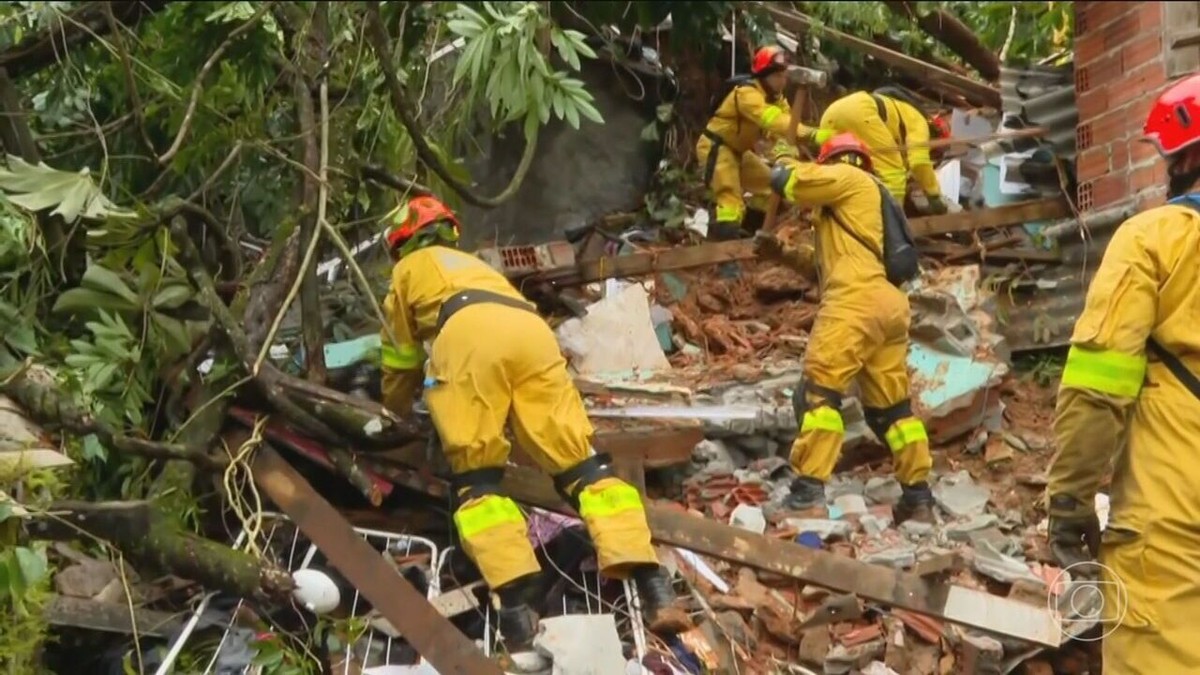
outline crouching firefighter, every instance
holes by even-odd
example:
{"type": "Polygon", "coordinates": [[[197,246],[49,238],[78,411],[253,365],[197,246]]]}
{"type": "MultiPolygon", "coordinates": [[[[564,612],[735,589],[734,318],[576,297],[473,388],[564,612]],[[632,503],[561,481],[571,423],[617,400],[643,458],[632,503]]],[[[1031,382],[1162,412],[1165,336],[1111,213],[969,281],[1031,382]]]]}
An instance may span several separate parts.
{"type": "Polygon", "coordinates": [[[843,443],[844,425],[840,407],[852,383],[857,380],[868,426],[891,449],[896,474],[904,493],[896,509],[897,521],[909,518],[931,522],[933,498],[926,481],[932,464],[926,428],[911,410],[906,364],[910,310],[908,299],[899,286],[919,273],[916,251],[901,208],[872,172],[871,158],[866,148],[852,133],[836,135],[822,146],[816,163],[800,162],[793,157],[780,158],[773,172],[772,186],[786,201],[816,208],[813,246],[787,247],[767,232],[756,235],[756,248],[761,255],[785,261],[806,276],[818,278],[821,301],[805,355],[802,381],[793,399],[800,428],[789,457],[796,476],[784,505],[788,509],[805,510],[825,504],[824,486],[834,470],[843,443]]]}
{"type": "Polygon", "coordinates": [[[450,208],[431,197],[417,197],[386,216],[387,242],[395,262],[384,308],[390,327],[382,331],[383,404],[400,415],[410,414],[418,387],[425,382],[424,399],[450,466],[455,497],[454,521],[465,553],[475,562],[489,588],[501,598],[500,628],[510,652],[527,649],[536,633],[537,616],[530,605],[538,591],[540,571],[521,510],[499,489],[511,449],[504,432],[509,421],[517,441],[552,478],[561,496],[578,511],[595,545],[600,572],[608,577],[634,581],[650,626],[675,601],[669,578],[658,564],[639,491],[614,476],[608,455],[597,455],[591,446],[593,429],[550,327],[504,276],[478,258],[456,249],[460,227],[450,208]],[[430,343],[428,357],[421,346],[430,343]]]}
{"type": "MultiPolygon", "coordinates": [[[[732,88],[717,107],[696,145],[697,160],[703,169],[705,185],[711,190],[716,206],[715,222],[710,229],[711,239],[735,239],[751,234],[760,228],[764,219],[766,202],[770,196],[770,168],[765,160],[753,152],[756,143],[765,136],[778,139],[786,137],[791,117],[790,105],[784,96],[789,64],[786,53],[776,45],[759,48],[753,57],[750,75],[732,78],[732,88]],[[748,210],[744,195],[747,191],[751,194],[753,208],[748,210]]],[[[808,127],[800,126],[801,135],[817,133],[808,127]]]]}

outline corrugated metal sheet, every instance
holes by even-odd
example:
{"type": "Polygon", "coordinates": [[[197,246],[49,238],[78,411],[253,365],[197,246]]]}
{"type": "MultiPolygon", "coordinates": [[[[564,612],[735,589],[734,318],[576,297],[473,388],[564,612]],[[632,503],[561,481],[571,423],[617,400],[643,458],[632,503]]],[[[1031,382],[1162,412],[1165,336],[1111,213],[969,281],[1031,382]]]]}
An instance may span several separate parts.
{"type": "Polygon", "coordinates": [[[1006,129],[1020,129],[1041,126],[1049,131],[1042,139],[1024,139],[1005,144],[1012,152],[1023,154],[1006,156],[1005,163],[1016,173],[1009,173],[1009,182],[1014,182],[1013,177],[1022,177],[1029,186],[1053,195],[1058,189],[1060,181],[1054,161],[1055,157],[1073,162],[1076,154],[1075,138],[1078,115],[1075,100],[1073,64],[1062,66],[1038,66],[1028,69],[1002,68],[1000,81],[1004,116],[1000,127],[1006,129]],[[1024,156],[1028,151],[1033,151],[1032,156],[1024,156]]]}
{"type": "MultiPolygon", "coordinates": [[[[1017,269],[1012,281],[1001,285],[997,294],[997,320],[1012,352],[1027,351],[1062,346],[1068,343],[1075,322],[1083,307],[1087,288],[1101,260],[1103,253],[1117,226],[1134,213],[1132,207],[1122,207],[1112,210],[1089,214],[1083,218],[1088,235],[1085,239],[1077,230],[1063,235],[1058,241],[1064,262],[1054,265],[1031,265],[1026,269],[1017,269]]],[[[1001,270],[990,268],[985,273],[994,274],[1001,270]]]]}

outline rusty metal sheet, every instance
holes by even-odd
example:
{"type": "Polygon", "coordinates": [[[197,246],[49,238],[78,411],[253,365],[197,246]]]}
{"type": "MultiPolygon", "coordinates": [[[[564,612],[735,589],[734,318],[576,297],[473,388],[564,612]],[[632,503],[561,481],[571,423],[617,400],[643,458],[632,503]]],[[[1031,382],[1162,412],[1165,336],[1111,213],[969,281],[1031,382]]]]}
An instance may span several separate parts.
{"type": "Polygon", "coordinates": [[[255,480],[271,499],[325,555],[329,561],[408,641],[442,675],[503,675],[502,668],[485,657],[475,644],[450,623],[377,552],[353,530],[352,526],[285,461],[270,446],[263,446],[257,453],[253,468],[255,480]]]}

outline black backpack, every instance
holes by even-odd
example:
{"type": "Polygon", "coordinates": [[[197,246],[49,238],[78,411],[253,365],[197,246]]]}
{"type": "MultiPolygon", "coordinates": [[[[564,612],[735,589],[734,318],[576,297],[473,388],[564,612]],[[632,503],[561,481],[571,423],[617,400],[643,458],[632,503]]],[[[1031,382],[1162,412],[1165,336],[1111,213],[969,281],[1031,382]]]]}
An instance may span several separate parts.
{"type": "Polygon", "coordinates": [[[880,193],[883,234],[883,252],[876,251],[870,242],[859,235],[838,217],[836,209],[827,208],[829,215],[841,226],[844,231],[874,254],[883,264],[888,281],[898,287],[918,276],[920,271],[919,264],[919,255],[907,219],[901,206],[879,180],[873,179],[880,193]]]}

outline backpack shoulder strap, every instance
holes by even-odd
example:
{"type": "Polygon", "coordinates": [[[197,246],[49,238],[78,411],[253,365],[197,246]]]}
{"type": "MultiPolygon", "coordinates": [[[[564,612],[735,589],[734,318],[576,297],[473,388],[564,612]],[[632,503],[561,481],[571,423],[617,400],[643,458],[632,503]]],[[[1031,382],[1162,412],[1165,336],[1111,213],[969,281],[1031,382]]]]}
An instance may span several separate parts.
{"type": "Polygon", "coordinates": [[[1168,369],[1196,398],[1200,400],[1200,379],[1193,373],[1173,354],[1167,350],[1152,337],[1147,340],[1147,350],[1159,358],[1168,369]]]}
{"type": "Polygon", "coordinates": [[[883,258],[882,252],[876,250],[868,240],[857,233],[845,223],[839,215],[836,209],[832,207],[825,207],[826,211],[830,216],[842,229],[845,233],[858,242],[877,258],[882,262],[883,258]]]}

